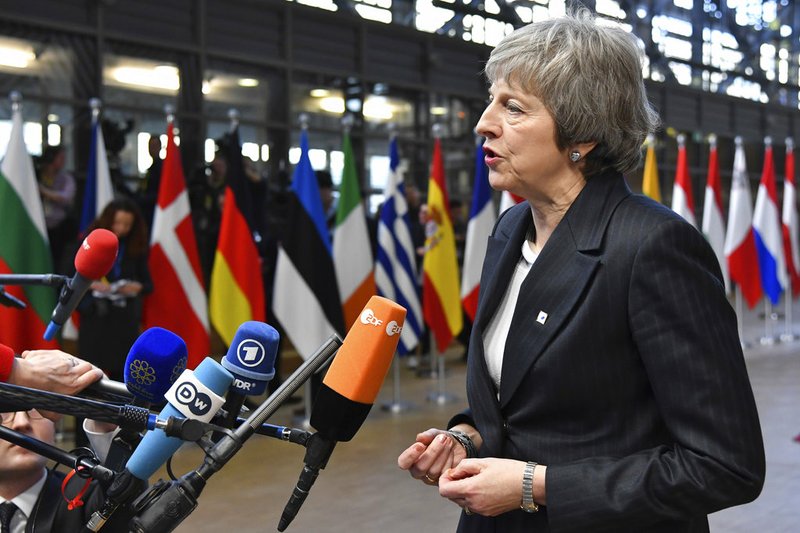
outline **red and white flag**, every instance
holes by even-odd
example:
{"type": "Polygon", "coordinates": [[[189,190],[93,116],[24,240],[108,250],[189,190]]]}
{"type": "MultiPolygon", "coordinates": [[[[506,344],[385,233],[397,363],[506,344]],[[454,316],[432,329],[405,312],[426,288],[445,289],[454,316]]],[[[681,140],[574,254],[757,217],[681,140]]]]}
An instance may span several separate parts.
{"type": "Polygon", "coordinates": [[[173,124],[170,120],[168,124],[167,154],[163,164],[157,204],[153,222],[149,260],[149,266],[155,289],[145,300],[144,323],[146,328],[160,326],[177,334],[186,341],[189,357],[187,365],[192,370],[210,351],[208,310],[206,296],[191,216],[189,200],[179,152],[174,140],[173,124]]]}
{"type": "Polygon", "coordinates": [[[504,212],[511,207],[523,201],[524,199],[507,191],[502,191],[499,209],[500,214],[504,212]]]}
{"type": "Polygon", "coordinates": [[[800,292],[800,252],[798,248],[798,240],[800,231],[798,229],[798,214],[796,206],[795,166],[793,138],[786,138],[786,145],[785,174],[782,214],[782,227],[786,264],[792,290],[792,294],[795,298],[800,292]]]}
{"type": "Polygon", "coordinates": [[[680,215],[696,228],[697,224],[695,215],[691,179],[689,171],[685,146],[685,136],[682,134],[677,137],[678,145],[678,155],[672,201],[672,210],[680,215]]]}
{"type": "Polygon", "coordinates": [[[710,147],[707,182],[705,190],[704,206],[702,224],[702,231],[714,251],[720,265],[726,290],[730,291],[730,283],[727,264],[724,251],[724,244],[726,231],[722,205],[721,186],[718,164],[716,138],[712,137],[710,141],[710,147]]]}
{"type": "Polygon", "coordinates": [[[728,224],[725,242],[725,254],[727,259],[731,281],[739,285],[742,293],[750,308],[755,307],[762,295],[762,290],[758,260],[753,229],[753,207],[744,151],[741,138],[736,136],[736,148],[734,160],[729,209],[728,224]]]}

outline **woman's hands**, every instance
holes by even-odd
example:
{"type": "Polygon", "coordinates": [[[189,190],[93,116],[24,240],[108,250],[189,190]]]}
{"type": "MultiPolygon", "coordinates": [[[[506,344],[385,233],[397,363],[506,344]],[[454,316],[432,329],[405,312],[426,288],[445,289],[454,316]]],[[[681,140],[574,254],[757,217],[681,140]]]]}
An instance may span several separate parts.
{"type": "Polygon", "coordinates": [[[520,508],[522,497],[522,480],[526,463],[522,461],[494,458],[464,459],[454,467],[443,472],[439,480],[439,491],[441,496],[449,499],[470,513],[475,513],[487,516],[494,516],[520,508]]]}
{"type": "Polygon", "coordinates": [[[466,450],[444,430],[432,428],[417,435],[416,442],[402,452],[398,458],[398,467],[409,472],[412,477],[430,485],[436,485],[442,473],[456,465],[466,458],[466,450]]]}

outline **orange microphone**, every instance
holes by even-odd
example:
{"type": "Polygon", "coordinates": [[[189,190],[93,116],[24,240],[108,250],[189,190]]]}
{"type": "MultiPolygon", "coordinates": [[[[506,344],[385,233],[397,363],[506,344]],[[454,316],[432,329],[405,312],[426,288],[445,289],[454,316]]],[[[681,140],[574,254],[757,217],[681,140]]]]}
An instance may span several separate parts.
{"type": "Polygon", "coordinates": [[[389,368],[400,337],[406,314],[406,309],[394,302],[383,297],[373,296],[362,311],[345,338],[324,379],[315,400],[310,422],[317,432],[311,436],[306,445],[305,463],[296,486],[283,512],[277,530],[284,531],[295,517],[320,471],[325,467],[337,442],[351,440],[366,418],[375,400],[389,368]]]}
{"type": "Polygon", "coordinates": [[[383,297],[373,296],[362,311],[345,338],[324,379],[316,398],[310,421],[312,426],[325,438],[340,441],[350,441],[367,416],[383,383],[398,344],[406,313],[405,308],[383,297]]]}

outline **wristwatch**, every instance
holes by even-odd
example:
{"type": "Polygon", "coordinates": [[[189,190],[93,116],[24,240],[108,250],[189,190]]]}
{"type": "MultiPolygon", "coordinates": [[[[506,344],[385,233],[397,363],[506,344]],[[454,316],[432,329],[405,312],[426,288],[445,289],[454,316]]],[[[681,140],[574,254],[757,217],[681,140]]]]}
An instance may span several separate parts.
{"type": "Polygon", "coordinates": [[[532,462],[527,462],[523,475],[522,488],[522,501],[520,507],[522,510],[528,513],[533,513],[538,512],[539,508],[533,498],[533,479],[535,468],[538,463],[530,461],[532,462]]]}

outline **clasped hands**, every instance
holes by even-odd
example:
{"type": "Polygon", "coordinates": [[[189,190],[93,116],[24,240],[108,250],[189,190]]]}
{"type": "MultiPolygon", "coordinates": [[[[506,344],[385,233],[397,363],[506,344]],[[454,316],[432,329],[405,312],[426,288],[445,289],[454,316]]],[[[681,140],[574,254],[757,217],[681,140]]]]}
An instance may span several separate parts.
{"type": "Polygon", "coordinates": [[[494,516],[519,508],[521,500],[521,488],[525,462],[510,459],[488,458],[466,458],[466,453],[463,447],[445,431],[432,428],[417,435],[416,442],[403,451],[398,458],[398,467],[408,471],[412,477],[430,485],[438,485],[440,495],[450,500],[464,509],[468,514],[475,513],[487,516],[494,516]]]}

